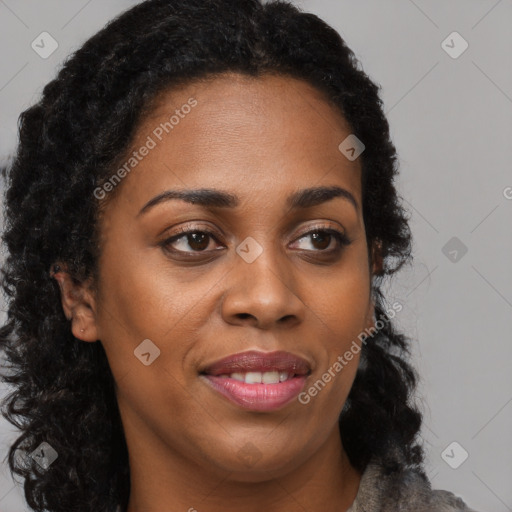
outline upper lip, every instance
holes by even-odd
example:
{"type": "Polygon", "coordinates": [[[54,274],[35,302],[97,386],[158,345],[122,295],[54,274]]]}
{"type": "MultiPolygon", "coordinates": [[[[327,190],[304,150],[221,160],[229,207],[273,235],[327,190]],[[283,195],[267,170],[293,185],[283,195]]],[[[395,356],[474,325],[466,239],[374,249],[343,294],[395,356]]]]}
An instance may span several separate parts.
{"type": "Polygon", "coordinates": [[[279,371],[286,372],[297,375],[306,375],[310,373],[311,367],[309,363],[304,359],[291,353],[283,351],[267,352],[262,352],[253,350],[228,356],[215,362],[203,369],[201,373],[215,376],[234,373],[279,371]]]}

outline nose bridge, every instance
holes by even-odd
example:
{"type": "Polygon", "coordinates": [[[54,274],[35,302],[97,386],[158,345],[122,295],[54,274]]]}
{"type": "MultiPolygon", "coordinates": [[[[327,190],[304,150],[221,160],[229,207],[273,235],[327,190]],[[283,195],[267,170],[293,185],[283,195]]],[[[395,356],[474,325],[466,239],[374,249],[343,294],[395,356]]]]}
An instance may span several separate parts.
{"type": "Polygon", "coordinates": [[[261,243],[252,237],[248,237],[237,246],[228,288],[225,295],[223,305],[223,315],[226,321],[233,322],[238,322],[242,320],[254,322],[261,327],[284,321],[292,322],[292,318],[296,322],[303,318],[303,303],[299,298],[293,269],[287,261],[287,257],[267,236],[264,242],[260,236],[261,243]]]}

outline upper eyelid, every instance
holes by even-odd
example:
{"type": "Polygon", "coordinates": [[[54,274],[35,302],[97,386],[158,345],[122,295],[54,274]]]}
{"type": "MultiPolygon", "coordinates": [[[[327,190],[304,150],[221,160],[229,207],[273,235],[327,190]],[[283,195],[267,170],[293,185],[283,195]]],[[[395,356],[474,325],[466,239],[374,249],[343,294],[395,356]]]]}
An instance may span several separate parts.
{"type": "Polygon", "coordinates": [[[319,231],[335,231],[341,234],[346,236],[346,230],[338,227],[334,227],[331,225],[326,225],[314,224],[316,225],[309,226],[300,231],[295,237],[294,240],[299,238],[312,232],[319,231]]]}
{"type": "MultiPolygon", "coordinates": [[[[200,224],[202,221],[191,220],[184,223],[186,227],[176,227],[180,231],[174,235],[167,236],[170,238],[183,233],[201,231],[207,232],[224,237],[227,237],[222,228],[214,228],[207,226],[207,227],[200,224]],[[193,222],[198,222],[198,225],[194,225],[193,222]]],[[[341,232],[341,234],[346,234],[346,230],[339,222],[327,219],[314,220],[312,225],[302,228],[297,236],[301,236],[317,229],[319,230],[324,229],[332,229],[341,232]],[[323,225],[320,223],[328,223],[323,225]]],[[[171,230],[170,228],[164,230],[165,233],[171,230]]]]}
{"type": "MultiPolygon", "coordinates": [[[[180,230],[176,233],[168,236],[167,239],[177,238],[178,237],[185,236],[190,233],[199,232],[203,232],[213,236],[220,236],[214,229],[197,226],[198,227],[193,227],[177,228],[180,230]]],[[[342,234],[346,234],[345,230],[333,227],[330,225],[312,225],[314,226],[309,226],[300,231],[295,237],[301,237],[315,231],[326,230],[337,231],[342,234]]],[[[223,233],[221,236],[225,236],[223,233]]]]}

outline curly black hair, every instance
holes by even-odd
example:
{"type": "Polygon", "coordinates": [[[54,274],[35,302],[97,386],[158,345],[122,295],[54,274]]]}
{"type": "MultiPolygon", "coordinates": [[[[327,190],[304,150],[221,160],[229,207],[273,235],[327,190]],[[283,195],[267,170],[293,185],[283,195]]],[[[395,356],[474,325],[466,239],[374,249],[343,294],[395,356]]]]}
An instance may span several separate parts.
{"type": "Polygon", "coordinates": [[[396,330],[386,310],[382,282],[412,259],[408,212],[403,208],[394,184],[398,169],[396,150],[391,141],[378,86],[371,80],[339,34],[322,20],[284,0],[150,0],[140,3],[110,22],[64,62],[56,78],[46,85],[39,101],[19,115],[19,145],[10,165],[3,172],[6,182],[4,242],[8,253],[1,277],[7,305],[7,320],[0,330],[0,345],[6,361],[4,380],[14,388],[2,403],[2,414],[22,432],[8,451],[10,473],[23,476],[26,501],[34,511],[113,511],[126,508],[131,487],[127,448],[115,394],[115,384],[102,343],[84,343],[74,337],[62,309],[59,286],[49,273],[53,263],[65,261],[77,282],[97,275],[99,225],[102,201],[95,198],[94,189],[110,177],[132,141],[136,128],[161,91],[231,71],[255,78],[270,72],[304,80],[322,92],[331,106],[341,112],[355,134],[366,146],[361,158],[363,213],[370,263],[376,259],[372,247],[378,246],[382,266],[372,277],[376,316],[385,325],[371,334],[362,347],[360,367],[338,422],[343,445],[353,466],[363,471],[372,456],[379,456],[391,442],[400,444],[407,461],[421,470],[425,454],[418,438],[423,416],[412,400],[419,376],[409,362],[410,340],[396,330]],[[57,451],[59,460],[44,471],[29,455],[44,441],[57,451]]]}

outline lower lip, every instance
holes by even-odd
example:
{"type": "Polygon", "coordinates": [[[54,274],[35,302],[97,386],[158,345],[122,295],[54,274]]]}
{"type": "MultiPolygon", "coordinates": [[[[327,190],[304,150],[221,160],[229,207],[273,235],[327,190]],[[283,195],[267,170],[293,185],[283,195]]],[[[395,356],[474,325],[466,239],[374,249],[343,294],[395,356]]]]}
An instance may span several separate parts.
{"type": "Polygon", "coordinates": [[[208,375],[203,375],[211,386],[217,391],[232,402],[243,408],[254,411],[269,411],[276,410],[284,406],[293,400],[303,390],[307,376],[296,376],[286,381],[274,384],[247,384],[241,381],[227,377],[223,377],[208,375]]]}

